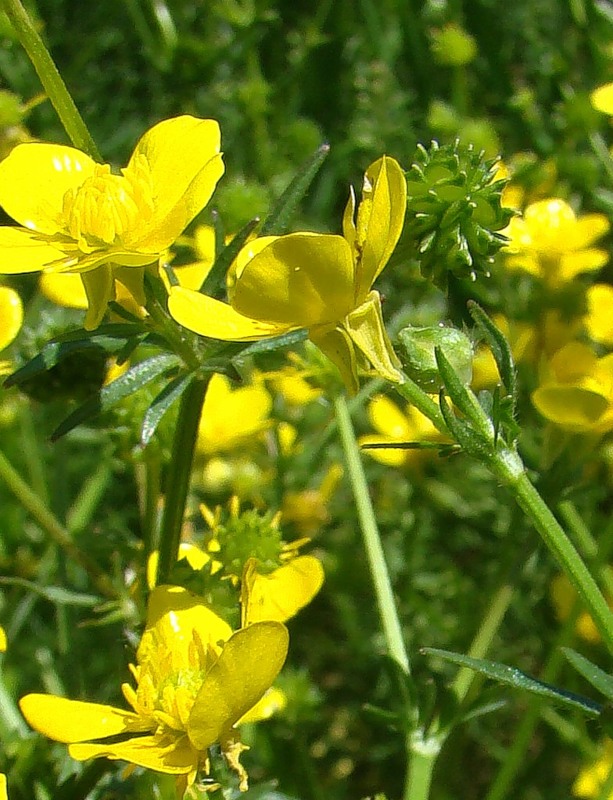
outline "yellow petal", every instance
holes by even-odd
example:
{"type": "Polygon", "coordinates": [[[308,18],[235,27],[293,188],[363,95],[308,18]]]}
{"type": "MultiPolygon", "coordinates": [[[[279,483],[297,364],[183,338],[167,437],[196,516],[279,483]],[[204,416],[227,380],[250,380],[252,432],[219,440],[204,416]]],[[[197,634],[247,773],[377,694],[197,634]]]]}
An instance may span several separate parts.
{"type": "Polygon", "coordinates": [[[236,725],[239,726],[244,724],[257,722],[269,718],[279,711],[284,709],[287,704],[287,697],[283,691],[275,687],[271,687],[257,703],[242,717],[237,721],[236,725]]]}
{"type": "Polygon", "coordinates": [[[393,401],[388,397],[384,395],[376,395],[371,401],[368,406],[368,416],[371,423],[378,432],[390,438],[394,438],[399,441],[407,441],[411,435],[407,418],[393,401]]]}
{"type": "Polygon", "coordinates": [[[4,286],[0,286],[0,351],[8,346],[16,337],[21,327],[23,320],[23,309],[20,297],[13,289],[4,286]]]}
{"type": "Polygon", "coordinates": [[[62,213],[64,196],[68,190],[77,190],[86,179],[94,173],[95,162],[85,154],[73,148],[59,145],[40,143],[26,143],[17,146],[0,164],[0,204],[9,215],[25,228],[48,234],[53,234],[63,230],[62,213]]]}
{"type": "Polygon", "coordinates": [[[323,583],[324,577],[323,567],[319,559],[309,555],[295,557],[286,564],[276,569],[271,574],[261,574],[257,572],[257,561],[251,558],[247,563],[243,577],[241,600],[244,614],[244,625],[267,620],[283,622],[292,617],[308,604],[319,591],[323,583]]]}
{"type": "Polygon", "coordinates": [[[138,249],[161,251],[170,246],[189,223],[206,205],[225,169],[220,152],[220,130],[217,121],[184,115],[163,121],[146,132],[137,145],[126,169],[126,174],[138,175],[143,159],[147,166],[154,203],[153,215],[139,231],[138,249]]]}
{"type": "Polygon", "coordinates": [[[2,773],[0,773],[0,800],[8,800],[7,785],[6,776],[2,773]]]}
{"type": "Polygon", "coordinates": [[[1,625],[0,627],[0,652],[5,652],[7,648],[7,640],[6,633],[3,627],[1,625]]]}
{"type": "Polygon", "coordinates": [[[99,326],[106,312],[109,301],[115,297],[113,273],[111,265],[103,264],[98,269],[82,273],[81,276],[88,302],[88,308],[84,325],[85,329],[92,330],[99,326]]]}
{"type": "Polygon", "coordinates": [[[116,735],[121,733],[148,730],[143,725],[143,720],[134,713],[106,705],[72,700],[47,694],[28,694],[19,701],[20,709],[31,727],[51,739],[65,743],[74,743],[116,735]]]}
{"type": "Polygon", "coordinates": [[[401,364],[394,351],[384,326],[379,295],[377,291],[371,291],[361,305],[349,313],[345,319],[343,325],[355,346],[360,350],[374,370],[379,376],[395,383],[402,382],[401,364]]]}
{"type": "Polygon", "coordinates": [[[64,253],[42,241],[34,234],[24,229],[4,226],[0,230],[0,274],[17,274],[41,271],[50,264],[66,257],[64,253]]]}
{"type": "Polygon", "coordinates": [[[610,224],[608,219],[605,215],[596,213],[582,214],[577,220],[573,233],[571,244],[573,248],[578,249],[588,247],[608,232],[610,228],[610,224]]]}
{"type": "Polygon", "coordinates": [[[350,395],[355,395],[359,388],[359,383],[355,347],[347,332],[341,326],[332,330],[316,328],[309,332],[309,339],[329,358],[339,371],[342,381],[350,395]]]}
{"type": "Polygon", "coordinates": [[[563,281],[569,281],[581,273],[598,270],[605,266],[609,259],[609,255],[606,251],[593,248],[582,250],[567,253],[561,256],[559,270],[559,278],[563,281]]]}
{"type": "Polygon", "coordinates": [[[407,187],[404,173],[397,161],[384,155],[367,169],[364,180],[363,198],[358,211],[357,234],[358,242],[362,247],[361,258],[358,259],[359,271],[357,278],[357,298],[359,303],[366,296],[375,280],[387,263],[397,243],[403,228],[406,208],[407,187]]]}
{"type": "Polygon", "coordinates": [[[592,106],[597,110],[607,114],[613,115],[613,83],[608,83],[599,87],[591,93],[590,98],[592,106]]]}
{"type": "Polygon", "coordinates": [[[39,289],[51,302],[64,307],[80,309],[86,309],[88,306],[87,296],[81,275],[76,273],[59,273],[47,272],[42,275],[39,282],[39,289]]]}
{"type": "Polygon", "coordinates": [[[199,759],[198,754],[191,745],[187,736],[178,736],[175,742],[162,739],[159,735],[132,738],[124,742],[104,744],[72,744],[69,749],[70,756],[79,761],[103,756],[113,760],[123,760],[136,765],[168,774],[185,774],[197,769],[199,759]]]}
{"type": "Polygon", "coordinates": [[[289,637],[286,627],[279,622],[266,621],[255,623],[234,633],[226,643],[219,658],[207,673],[193,707],[187,726],[190,739],[197,750],[204,750],[216,741],[256,704],[270,687],[284,664],[288,649],[289,637]]]}
{"type": "Polygon", "coordinates": [[[239,313],[251,318],[298,328],[334,322],[345,316],[354,305],[354,268],[350,247],[343,237],[332,235],[300,232],[272,239],[264,248],[258,251],[258,240],[247,244],[239,256],[238,263],[242,262],[245,252],[255,253],[242,270],[238,269],[231,304],[239,313]]]}
{"type": "Polygon", "coordinates": [[[613,344],[613,287],[607,284],[595,284],[588,289],[587,294],[588,314],[585,320],[585,327],[591,339],[597,342],[609,345],[613,344]]]}
{"type": "Polygon", "coordinates": [[[168,304],[169,313],[181,325],[203,336],[226,341],[250,341],[277,335],[290,330],[291,326],[268,323],[249,318],[239,313],[227,304],[197,292],[178,286],[171,288],[168,304]]]}
{"type": "Polygon", "coordinates": [[[590,390],[575,386],[558,386],[541,387],[533,392],[532,401],[537,410],[547,419],[570,431],[579,433],[594,430],[609,407],[609,401],[602,395],[590,390]]]}

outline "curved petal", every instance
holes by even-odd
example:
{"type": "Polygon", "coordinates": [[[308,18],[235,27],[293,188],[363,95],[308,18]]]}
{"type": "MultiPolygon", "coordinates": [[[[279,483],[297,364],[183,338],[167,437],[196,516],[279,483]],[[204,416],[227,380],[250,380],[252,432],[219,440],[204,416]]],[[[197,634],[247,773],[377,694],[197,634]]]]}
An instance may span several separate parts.
{"type": "Polygon", "coordinates": [[[300,232],[274,238],[262,250],[258,240],[248,243],[238,257],[239,264],[246,255],[254,254],[240,272],[237,268],[237,276],[232,296],[232,305],[235,310],[250,318],[297,328],[336,322],[344,317],[354,305],[354,265],[350,247],[344,238],[335,235],[300,232]]]}
{"type": "Polygon", "coordinates": [[[532,401],[537,410],[547,419],[569,431],[581,433],[595,429],[598,425],[609,406],[607,398],[591,390],[576,386],[558,385],[552,385],[539,388],[532,393],[532,401]]]}
{"type": "Polygon", "coordinates": [[[309,338],[330,360],[338,369],[342,380],[350,395],[355,395],[359,388],[355,347],[345,329],[338,327],[332,330],[326,329],[314,329],[309,332],[309,338]]]}
{"type": "Polygon", "coordinates": [[[84,325],[86,330],[93,330],[99,326],[106,312],[109,301],[114,298],[114,282],[112,268],[108,263],[100,265],[98,269],[82,273],[81,276],[88,303],[88,308],[84,325]]]}
{"type": "Polygon", "coordinates": [[[394,438],[400,441],[407,441],[411,435],[411,431],[407,418],[393,401],[385,395],[376,395],[370,402],[368,408],[368,416],[371,423],[377,431],[387,437],[394,438]]]}
{"type": "Polygon", "coordinates": [[[608,284],[594,284],[587,291],[588,314],[585,319],[585,326],[589,336],[594,341],[609,345],[613,344],[613,287],[608,284]]]}
{"type": "Polygon", "coordinates": [[[75,759],[81,761],[91,758],[104,757],[114,760],[123,760],[136,765],[168,774],[184,774],[197,770],[199,761],[199,755],[191,745],[187,736],[183,735],[174,742],[171,740],[165,741],[157,735],[135,737],[124,742],[104,744],[72,744],[69,748],[70,755],[75,759]]]}
{"type": "Polygon", "coordinates": [[[605,235],[610,229],[610,224],[608,219],[604,214],[594,213],[588,213],[580,216],[577,220],[570,245],[572,248],[577,249],[588,247],[598,239],[605,235]]]}
{"type": "Polygon", "coordinates": [[[313,556],[305,555],[294,558],[286,564],[276,569],[271,574],[261,574],[257,572],[257,560],[250,559],[243,575],[241,601],[244,617],[244,625],[267,620],[283,622],[292,617],[308,604],[319,591],[324,581],[324,571],[320,560],[313,556]]]}
{"type": "Polygon", "coordinates": [[[150,182],[154,206],[153,215],[139,233],[138,249],[162,250],[170,246],[187,225],[209,201],[217,183],[223,174],[224,167],[220,150],[220,129],[217,121],[184,115],[160,122],[145,133],[137,145],[124,174],[139,181],[144,161],[150,182]]]}
{"type": "Polygon", "coordinates": [[[227,304],[195,291],[178,286],[171,288],[168,303],[169,313],[178,323],[202,336],[227,341],[249,341],[278,335],[290,330],[292,326],[262,322],[240,314],[227,304]]]}
{"type": "Polygon", "coordinates": [[[19,228],[5,226],[0,228],[0,274],[17,274],[41,271],[54,262],[65,258],[66,254],[29,231],[19,228]]]}
{"type": "Polygon", "coordinates": [[[378,292],[372,291],[361,305],[349,313],[344,322],[344,327],[356,347],[360,350],[374,370],[382,377],[390,381],[397,383],[402,381],[401,364],[393,349],[385,328],[382,317],[380,298],[378,292]]]}
{"type": "Polygon", "coordinates": [[[269,718],[279,711],[284,709],[287,704],[287,698],[284,692],[280,689],[272,686],[255,705],[242,717],[237,721],[236,726],[265,720],[269,718]]]}
{"type": "Polygon", "coordinates": [[[39,288],[43,295],[52,302],[58,305],[70,308],[83,309],[87,309],[88,305],[87,296],[81,275],[74,273],[47,272],[42,274],[39,283],[39,288]]]}
{"type": "Polygon", "coordinates": [[[101,704],[72,700],[48,694],[30,694],[23,697],[19,702],[20,709],[31,727],[51,739],[68,744],[112,736],[122,733],[147,730],[151,728],[140,717],[132,712],[101,704]]]}
{"type": "Polygon", "coordinates": [[[384,156],[367,168],[364,179],[363,197],[358,210],[357,227],[357,243],[361,248],[361,255],[358,259],[357,292],[357,301],[361,302],[388,261],[400,237],[404,223],[407,195],[407,185],[403,170],[395,159],[384,156]]]}
{"type": "Polygon", "coordinates": [[[225,645],[219,658],[207,673],[193,706],[187,726],[190,739],[195,748],[203,751],[216,741],[256,704],[270,687],[284,664],[288,649],[289,637],[286,627],[278,622],[267,621],[256,623],[233,634],[225,645]]]}
{"type": "Polygon", "coordinates": [[[558,277],[563,282],[569,281],[578,275],[586,272],[599,270],[609,262],[609,255],[606,251],[594,248],[590,248],[567,253],[561,256],[558,277]]]}
{"type": "Polygon", "coordinates": [[[19,295],[13,289],[4,286],[0,286],[0,351],[8,346],[16,337],[21,327],[23,319],[23,306],[19,295]]]}
{"type": "Polygon", "coordinates": [[[94,173],[95,163],[90,157],[78,150],[66,146],[34,142],[18,145],[0,164],[0,204],[9,215],[25,228],[47,234],[53,234],[64,231],[63,212],[63,199],[67,191],[78,189],[86,179],[94,173]]]}

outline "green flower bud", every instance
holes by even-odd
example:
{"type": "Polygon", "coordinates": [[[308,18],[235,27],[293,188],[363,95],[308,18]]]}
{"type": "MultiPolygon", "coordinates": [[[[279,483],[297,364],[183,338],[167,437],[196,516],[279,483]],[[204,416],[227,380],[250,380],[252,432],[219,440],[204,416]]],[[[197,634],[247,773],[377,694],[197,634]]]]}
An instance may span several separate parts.
{"type": "Polygon", "coordinates": [[[450,23],[440,30],[435,32],[433,36],[432,47],[433,54],[438,64],[453,66],[463,66],[471,62],[477,54],[477,47],[473,37],[457,24],[450,23]]]}
{"type": "Polygon", "coordinates": [[[441,349],[463,383],[467,385],[471,383],[473,353],[470,340],[464,333],[456,329],[442,326],[420,328],[408,326],[398,333],[399,355],[406,374],[423,390],[430,393],[437,393],[443,386],[436,360],[435,351],[437,347],[441,349]]]}

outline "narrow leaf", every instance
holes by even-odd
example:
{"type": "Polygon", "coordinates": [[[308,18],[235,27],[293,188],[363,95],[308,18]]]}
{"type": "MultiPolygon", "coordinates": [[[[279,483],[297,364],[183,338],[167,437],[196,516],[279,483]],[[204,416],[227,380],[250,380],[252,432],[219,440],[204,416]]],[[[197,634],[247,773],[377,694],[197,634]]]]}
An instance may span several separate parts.
{"type": "Polygon", "coordinates": [[[595,688],[608,699],[613,701],[613,677],[601,669],[584,657],[575,651],[569,648],[563,647],[562,650],[566,658],[577,671],[595,688]]]}
{"type": "Polygon", "coordinates": [[[570,692],[565,691],[530,677],[518,669],[496,662],[472,658],[468,656],[434,648],[422,648],[421,653],[429,655],[433,655],[463,667],[471,669],[494,681],[546,698],[564,706],[581,711],[591,717],[598,717],[602,711],[602,705],[592,700],[570,692]]]}
{"type": "Polygon", "coordinates": [[[254,342],[243,349],[231,360],[238,361],[245,357],[272,351],[287,347],[294,346],[304,341],[308,336],[308,331],[302,328],[297,330],[288,332],[279,336],[264,339],[254,342]]]}
{"type": "Polygon", "coordinates": [[[0,585],[11,586],[18,586],[38,595],[44,599],[55,604],[69,606],[92,607],[98,605],[102,602],[102,598],[97,596],[81,593],[73,592],[58,586],[41,586],[33,582],[24,579],[13,577],[2,577],[0,580],[0,585]]]}
{"type": "Polygon", "coordinates": [[[468,301],[469,312],[481,332],[495,359],[497,367],[505,388],[512,399],[514,408],[516,402],[517,390],[515,365],[510,346],[506,338],[482,308],[475,301],[468,301]]]}
{"type": "Polygon", "coordinates": [[[290,220],[298,204],[303,198],[329,152],[330,148],[329,144],[322,144],[311,158],[303,165],[289,185],[279,198],[263,224],[260,232],[260,236],[273,235],[280,235],[287,232],[290,220]]]}
{"type": "Polygon", "coordinates": [[[53,442],[80,424],[111,408],[125,398],[139,390],[139,389],[159,376],[177,367],[181,362],[177,356],[169,354],[160,354],[137,364],[128,371],[111,383],[101,388],[100,392],[91,398],[78,408],[61,423],[51,436],[53,442]]]}
{"type": "Polygon", "coordinates": [[[75,352],[89,350],[102,350],[110,356],[120,352],[125,348],[128,341],[133,341],[135,347],[146,334],[142,333],[142,328],[131,325],[110,325],[105,326],[94,333],[80,330],[47,343],[38,355],[6,379],[4,383],[5,388],[18,385],[53,368],[75,352]]]}
{"type": "Polygon", "coordinates": [[[221,293],[220,291],[224,284],[227,273],[232,263],[256,227],[259,223],[259,218],[254,218],[238,232],[226,246],[222,249],[213,266],[207,275],[200,290],[202,292],[213,297],[217,297],[221,293]]]}
{"type": "Polygon", "coordinates": [[[179,399],[185,390],[190,384],[194,377],[193,373],[180,375],[173,379],[160,393],[153,401],[144,416],[141,432],[141,445],[146,446],[153,436],[160,422],[166,413],[178,398],[179,399]]]}

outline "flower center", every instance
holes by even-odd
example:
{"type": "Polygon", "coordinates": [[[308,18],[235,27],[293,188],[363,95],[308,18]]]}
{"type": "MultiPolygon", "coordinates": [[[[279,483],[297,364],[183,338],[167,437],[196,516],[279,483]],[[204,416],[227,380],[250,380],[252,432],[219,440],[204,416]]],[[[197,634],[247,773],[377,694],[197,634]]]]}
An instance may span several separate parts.
{"type": "Polygon", "coordinates": [[[70,236],[77,242],[80,250],[87,253],[104,246],[125,244],[124,240],[136,226],[151,217],[153,209],[153,200],[149,182],[142,169],[132,169],[129,174],[117,175],[111,174],[109,165],[96,165],[95,174],[86,179],[80,187],[67,191],[63,199],[63,214],[65,227],[70,236]]]}

